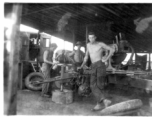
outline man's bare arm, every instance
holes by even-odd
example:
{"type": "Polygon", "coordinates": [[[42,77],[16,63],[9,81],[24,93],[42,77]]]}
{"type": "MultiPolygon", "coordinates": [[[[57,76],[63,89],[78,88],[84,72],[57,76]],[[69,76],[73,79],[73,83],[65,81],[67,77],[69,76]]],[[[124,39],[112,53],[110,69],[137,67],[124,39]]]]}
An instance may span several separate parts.
{"type": "Polygon", "coordinates": [[[71,57],[76,53],[73,51],[67,55],[69,56],[70,57],[71,57]]]}
{"type": "Polygon", "coordinates": [[[85,55],[85,54],[82,50],[81,53],[84,59],[85,55]]]}
{"type": "Polygon", "coordinates": [[[81,66],[82,69],[83,67],[86,63],[87,62],[89,57],[89,53],[88,48],[87,49],[83,62],[81,66]]]}
{"type": "Polygon", "coordinates": [[[68,59],[73,63],[71,64],[75,64],[75,62],[73,58],[71,57],[74,56],[75,52],[73,51],[67,54],[68,59]]]}
{"type": "Polygon", "coordinates": [[[49,64],[53,64],[53,62],[47,60],[49,52],[48,54],[48,51],[45,51],[43,57],[44,62],[49,64]]]}
{"type": "Polygon", "coordinates": [[[104,60],[103,58],[103,62],[106,62],[109,58],[114,52],[114,49],[104,43],[101,43],[101,45],[105,50],[109,50],[110,51],[108,55],[104,60]]]}

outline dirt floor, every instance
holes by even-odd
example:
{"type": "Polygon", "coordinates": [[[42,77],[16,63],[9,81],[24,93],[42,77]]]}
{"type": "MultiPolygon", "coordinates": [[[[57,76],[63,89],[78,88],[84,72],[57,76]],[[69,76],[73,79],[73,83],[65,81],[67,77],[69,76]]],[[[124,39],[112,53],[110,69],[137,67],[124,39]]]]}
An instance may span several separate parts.
{"type": "MultiPolygon", "coordinates": [[[[69,104],[57,104],[53,102],[52,102],[51,98],[44,98],[40,96],[40,91],[21,90],[19,91],[18,92],[17,111],[17,115],[67,115],[86,116],[100,116],[100,112],[94,112],[90,110],[94,107],[94,106],[96,103],[92,94],[88,97],[81,97],[76,94],[74,94],[74,99],[73,103],[69,104]]],[[[133,116],[152,116],[152,106],[150,106],[150,100],[152,98],[152,94],[145,91],[143,91],[131,88],[125,88],[125,90],[119,89],[115,86],[110,86],[110,90],[108,87],[106,90],[106,92],[110,100],[111,98],[113,104],[121,102],[132,99],[141,99],[143,103],[143,105],[142,107],[137,114],[133,114],[133,116]]],[[[152,100],[151,101],[151,105],[152,104],[152,100]]]]}

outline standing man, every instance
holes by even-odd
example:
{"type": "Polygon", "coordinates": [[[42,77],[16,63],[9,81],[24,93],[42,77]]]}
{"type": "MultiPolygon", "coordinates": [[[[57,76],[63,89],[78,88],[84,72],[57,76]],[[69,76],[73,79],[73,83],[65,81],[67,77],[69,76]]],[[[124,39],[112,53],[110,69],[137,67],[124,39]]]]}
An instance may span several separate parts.
{"type": "Polygon", "coordinates": [[[76,44],[77,48],[78,46],[77,50],[74,50],[71,54],[70,52],[68,56],[69,58],[70,60],[71,58],[71,62],[72,60],[75,67],[80,66],[82,66],[80,65],[84,62],[83,61],[85,54],[80,50],[82,46],[82,44],[79,40],[76,44]]]}
{"type": "Polygon", "coordinates": [[[76,66],[81,66],[82,63],[85,55],[80,49],[81,49],[82,43],[81,42],[77,42],[76,44],[78,48],[76,48],[78,49],[73,51],[65,50],[58,50],[56,53],[56,57],[54,58],[60,62],[63,62],[64,63],[68,62],[75,65],[76,66]]]}
{"type": "Polygon", "coordinates": [[[113,50],[112,48],[108,46],[104,43],[102,42],[98,42],[96,41],[96,37],[94,33],[92,32],[91,31],[88,35],[88,38],[90,42],[87,45],[87,49],[85,57],[83,62],[80,68],[81,70],[88,60],[89,57],[89,55],[92,63],[91,67],[92,69],[90,84],[90,85],[92,92],[96,99],[97,103],[97,105],[91,110],[97,111],[95,110],[100,110],[110,105],[111,103],[111,101],[107,99],[106,98],[104,94],[104,81],[106,74],[106,67],[104,62],[106,62],[114,51],[113,50]],[[105,58],[103,58],[103,50],[109,50],[109,55],[105,58]],[[103,103],[104,105],[104,106],[102,105],[103,103]]]}
{"type": "MultiPolygon", "coordinates": [[[[57,47],[58,46],[54,43],[53,42],[50,46],[50,48],[48,50],[44,51],[43,58],[43,62],[45,63],[42,64],[42,68],[41,69],[44,76],[44,81],[51,77],[50,75],[51,69],[52,71],[52,67],[54,64],[58,64],[57,63],[53,63],[53,56],[54,52],[57,47]]],[[[49,95],[50,97],[49,92],[51,92],[51,90],[52,84],[50,83],[44,83],[46,84],[42,84],[42,91],[41,95],[44,97],[49,97],[49,95]]]]}

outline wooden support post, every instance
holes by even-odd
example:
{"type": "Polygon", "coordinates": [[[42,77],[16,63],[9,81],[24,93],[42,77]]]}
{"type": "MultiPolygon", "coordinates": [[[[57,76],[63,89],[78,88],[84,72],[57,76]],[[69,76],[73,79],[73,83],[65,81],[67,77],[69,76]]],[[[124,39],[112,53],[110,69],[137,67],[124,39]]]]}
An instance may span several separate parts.
{"type": "Polygon", "coordinates": [[[149,52],[149,63],[148,70],[151,71],[151,55],[150,57],[151,54],[149,52]]]}
{"type": "Polygon", "coordinates": [[[86,24],[86,43],[85,52],[87,48],[88,38],[88,26],[86,24]]]}
{"type": "MultiPolygon", "coordinates": [[[[39,44],[40,34],[40,30],[37,35],[37,41],[36,45],[38,46],[39,44]]],[[[39,66],[38,55],[36,58],[37,67],[36,65],[36,70],[39,71],[39,66]]],[[[51,43],[51,40],[49,40],[49,47],[51,43]]],[[[38,48],[37,47],[37,49],[38,49],[38,48]]]]}
{"type": "Polygon", "coordinates": [[[21,19],[20,16],[22,12],[22,6],[20,4],[17,4],[13,5],[12,13],[11,13],[14,17],[14,19],[11,19],[15,21],[14,25],[13,25],[10,37],[11,47],[11,48],[8,58],[9,56],[9,69],[8,84],[7,88],[6,95],[7,96],[5,102],[5,109],[4,113],[8,115],[14,115],[16,114],[17,102],[17,90],[19,79],[18,73],[19,59],[20,40],[19,39],[19,28],[21,19]]]}
{"type": "Polygon", "coordinates": [[[73,51],[76,43],[75,38],[75,31],[73,30],[72,34],[73,32],[73,51]]]}
{"type": "MultiPolygon", "coordinates": [[[[65,71],[65,66],[63,66],[65,65],[61,66],[61,79],[63,79],[65,71]]],[[[60,90],[63,91],[63,81],[61,81],[61,86],[60,90]]]]}
{"type": "Polygon", "coordinates": [[[65,49],[65,38],[66,40],[65,35],[66,33],[64,29],[61,33],[61,35],[64,41],[64,51],[65,49]]]}

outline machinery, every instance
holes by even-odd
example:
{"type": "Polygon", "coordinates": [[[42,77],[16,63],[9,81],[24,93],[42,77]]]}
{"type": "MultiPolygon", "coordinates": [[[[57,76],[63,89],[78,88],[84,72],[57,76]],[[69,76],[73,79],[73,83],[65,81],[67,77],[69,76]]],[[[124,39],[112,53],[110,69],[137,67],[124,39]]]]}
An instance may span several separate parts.
{"type": "Polygon", "coordinates": [[[69,69],[70,66],[71,68],[71,64],[59,64],[57,65],[61,67],[61,74],[62,75],[58,76],[45,80],[44,82],[43,79],[35,81],[31,81],[34,82],[31,84],[36,85],[40,85],[46,83],[53,82],[55,84],[56,88],[56,89],[60,89],[60,91],[63,91],[63,89],[68,89],[78,92],[79,95],[84,96],[88,96],[91,92],[91,90],[88,83],[88,79],[87,79],[89,74],[84,74],[86,73],[82,71],[84,70],[80,70],[76,72],[72,70],[69,69]]]}
{"type": "MultiPolygon", "coordinates": [[[[120,39],[120,41],[110,45],[114,50],[114,52],[112,56],[110,58],[107,63],[107,83],[109,84],[113,84],[122,86],[122,88],[127,88],[131,87],[139,89],[143,89],[147,91],[152,91],[152,80],[148,79],[145,77],[143,76],[150,75],[151,75],[151,72],[143,71],[144,70],[139,70],[140,66],[133,64],[132,60],[134,53],[135,53],[133,48],[128,42],[128,41],[120,39]],[[121,65],[122,61],[126,58],[127,54],[127,53],[131,53],[131,56],[129,60],[126,65],[121,65]]],[[[33,72],[28,75],[25,76],[27,76],[25,79],[25,86],[30,89],[33,90],[41,90],[41,84],[33,84],[33,82],[38,81],[43,81],[43,76],[39,68],[40,68],[41,57],[45,49],[47,49],[46,44],[46,40],[51,39],[47,36],[43,35],[41,35],[39,41],[35,46],[37,46],[38,47],[33,47],[29,49],[32,50],[39,51],[38,57],[32,58],[32,62],[31,60],[30,65],[33,70],[32,69],[33,72]],[[37,61],[33,61],[35,58],[36,60],[37,61]]],[[[73,81],[76,80],[79,85],[79,89],[78,90],[82,91],[84,90],[85,91],[88,86],[87,87],[82,83],[80,83],[86,80],[84,79],[89,79],[89,74],[88,77],[82,77],[84,74],[78,72],[65,70],[66,69],[72,68],[72,65],[64,64],[64,63],[59,65],[61,68],[60,73],[56,74],[55,75],[51,80],[55,78],[56,80],[54,83],[57,88],[65,87],[72,87],[74,86],[68,84],[75,84],[77,83],[73,81]],[[62,79],[64,81],[62,85],[61,84],[62,79]],[[74,74],[75,76],[75,77],[73,76],[74,74]]],[[[32,54],[31,51],[30,54],[32,54]]],[[[29,59],[28,63],[30,61],[29,59]]],[[[29,55],[32,56],[34,55],[29,55]]]]}

